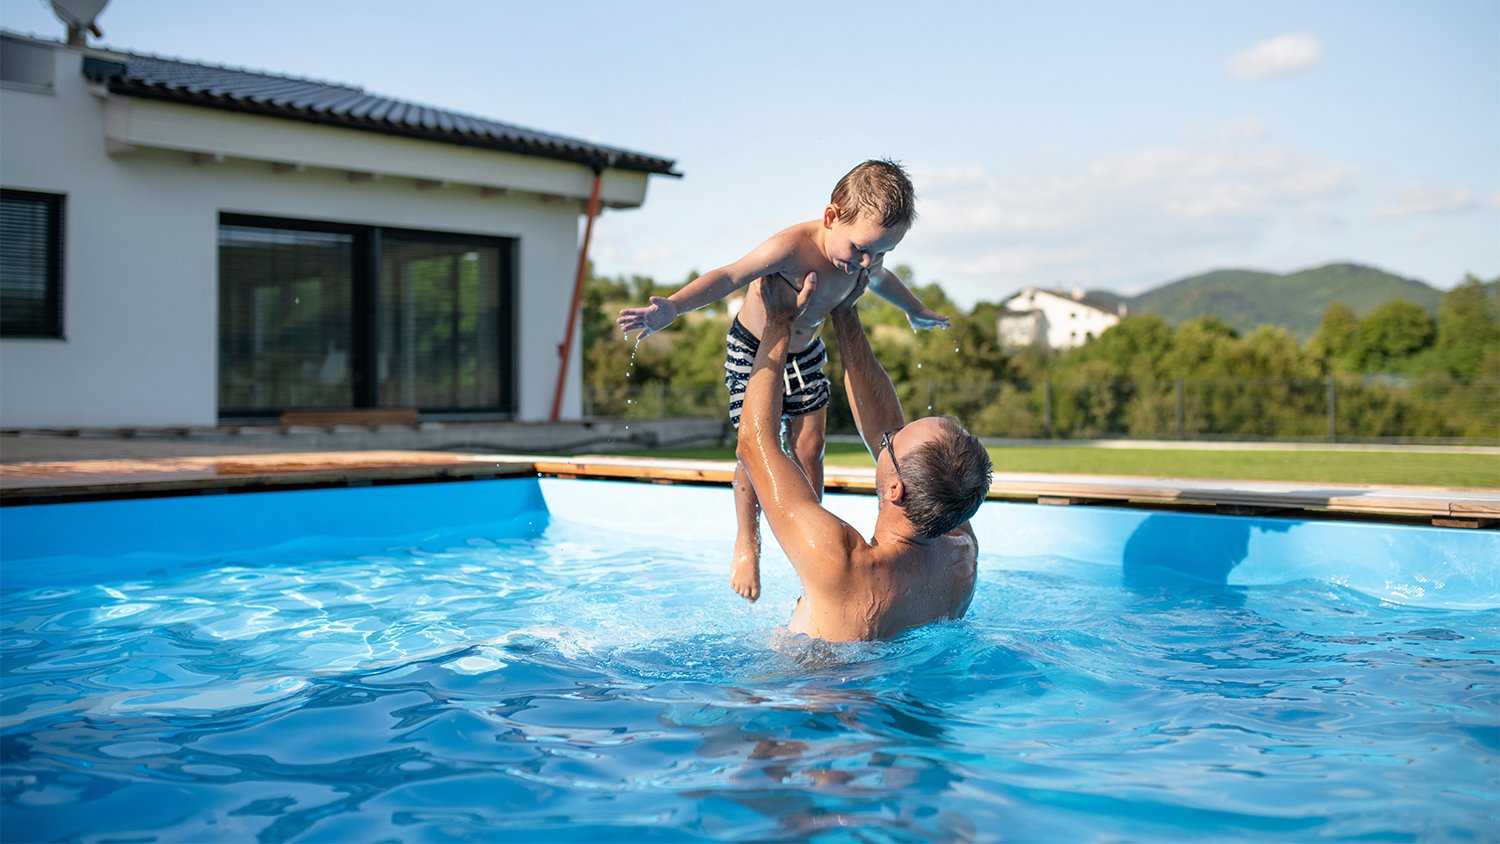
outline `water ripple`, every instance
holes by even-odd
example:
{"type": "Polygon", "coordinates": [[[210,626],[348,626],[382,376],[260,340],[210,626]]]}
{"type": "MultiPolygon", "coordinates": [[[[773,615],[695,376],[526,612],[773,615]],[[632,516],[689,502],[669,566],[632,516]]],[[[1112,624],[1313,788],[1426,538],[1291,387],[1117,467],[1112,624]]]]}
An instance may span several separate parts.
{"type": "Polygon", "coordinates": [[[622,546],[618,537],[557,522],[535,541],[489,540],[441,551],[408,549],[295,565],[202,564],[175,578],[1,595],[0,667],[6,680],[0,722],[3,839],[348,840],[466,838],[573,840],[638,837],[644,829],[663,839],[938,841],[987,839],[1356,838],[1476,838],[1494,829],[1499,788],[1500,611],[1403,608],[1330,583],[1308,581],[1259,587],[1141,585],[1102,567],[1051,559],[1022,570],[987,558],[969,618],[916,631],[894,642],[832,645],[785,632],[797,582],[785,560],[768,548],[761,602],[748,606],[726,588],[728,545],[655,550],[622,546]]]}

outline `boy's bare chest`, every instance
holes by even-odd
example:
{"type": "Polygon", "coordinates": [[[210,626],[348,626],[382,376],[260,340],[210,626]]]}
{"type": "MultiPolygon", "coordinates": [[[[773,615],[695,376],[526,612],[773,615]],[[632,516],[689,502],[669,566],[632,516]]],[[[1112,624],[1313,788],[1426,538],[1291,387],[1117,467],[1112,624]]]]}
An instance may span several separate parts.
{"type": "Polygon", "coordinates": [[[800,289],[803,280],[809,271],[817,272],[817,284],[812,297],[806,309],[798,320],[798,324],[815,324],[820,322],[830,314],[849,294],[855,286],[858,277],[842,273],[832,267],[822,270],[804,269],[795,276],[795,286],[800,289]]]}

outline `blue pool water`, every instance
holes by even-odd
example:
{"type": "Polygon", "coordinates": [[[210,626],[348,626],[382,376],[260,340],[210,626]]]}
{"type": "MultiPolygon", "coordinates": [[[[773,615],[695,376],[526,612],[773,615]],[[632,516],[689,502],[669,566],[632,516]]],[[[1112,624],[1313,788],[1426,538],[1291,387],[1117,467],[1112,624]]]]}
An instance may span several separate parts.
{"type": "MultiPolygon", "coordinates": [[[[520,480],[10,508],[0,512],[3,703],[0,707],[0,837],[6,841],[747,840],[906,841],[1023,840],[1494,840],[1500,829],[1500,612],[1494,533],[989,504],[977,519],[983,558],[969,617],[880,644],[825,645],[781,631],[796,594],[795,576],[768,538],[763,600],[749,607],[726,584],[733,513],[727,490],[608,483],[520,480]]],[[[830,495],[830,504],[858,526],[871,523],[871,499],[830,495]]]]}

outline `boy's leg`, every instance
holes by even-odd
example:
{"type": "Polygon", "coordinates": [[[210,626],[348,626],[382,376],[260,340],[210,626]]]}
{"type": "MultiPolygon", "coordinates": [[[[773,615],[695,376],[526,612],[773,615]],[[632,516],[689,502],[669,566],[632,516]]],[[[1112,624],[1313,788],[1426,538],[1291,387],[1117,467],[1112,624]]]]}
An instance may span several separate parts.
{"type": "Polygon", "coordinates": [[[810,413],[791,417],[786,425],[791,454],[803,470],[821,501],[823,491],[827,406],[810,413]]]}
{"type": "Polygon", "coordinates": [[[759,526],[761,509],[753,486],[743,465],[736,463],[733,485],[737,522],[737,531],[731,567],[730,579],[733,590],[751,602],[757,601],[760,593],[760,535],[759,526]]]}

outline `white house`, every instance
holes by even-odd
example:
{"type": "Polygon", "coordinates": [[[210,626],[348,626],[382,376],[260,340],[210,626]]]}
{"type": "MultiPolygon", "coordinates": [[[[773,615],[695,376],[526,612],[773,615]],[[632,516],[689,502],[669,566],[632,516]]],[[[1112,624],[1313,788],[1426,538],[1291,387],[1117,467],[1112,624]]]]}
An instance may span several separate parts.
{"type": "Polygon", "coordinates": [[[998,334],[1001,344],[1008,347],[1021,347],[1043,343],[1053,349],[1065,349],[1079,346],[1095,338],[1108,328],[1118,323],[1127,311],[1123,303],[1117,309],[1086,297],[1080,288],[1075,287],[1070,296],[1059,289],[1050,291],[1029,287],[1001,303],[1003,308],[998,318],[998,334]]]}
{"type": "MultiPolygon", "coordinates": [[[[670,160],[382,97],[343,85],[65,44],[4,32],[0,34],[0,427],[197,426],[275,416],[289,409],[415,408],[427,418],[547,419],[551,412],[580,248],[580,222],[596,186],[602,208],[631,208],[643,205],[649,175],[677,175],[670,160]]],[[[562,416],[578,416],[581,366],[576,330],[562,416]]]]}

